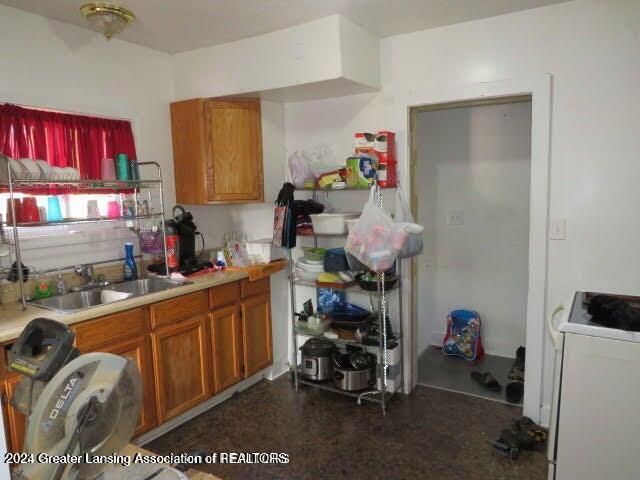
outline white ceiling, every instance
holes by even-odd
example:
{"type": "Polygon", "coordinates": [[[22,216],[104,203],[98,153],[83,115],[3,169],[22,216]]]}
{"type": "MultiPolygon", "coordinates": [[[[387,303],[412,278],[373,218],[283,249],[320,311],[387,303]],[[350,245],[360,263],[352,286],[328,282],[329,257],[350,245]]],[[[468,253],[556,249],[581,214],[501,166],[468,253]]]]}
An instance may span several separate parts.
{"type": "MultiPolygon", "coordinates": [[[[266,33],[338,13],[382,37],[493,16],[562,2],[568,0],[115,0],[111,2],[127,7],[133,11],[138,19],[119,37],[125,40],[147,46],[157,50],[173,53],[219,44],[266,33]]],[[[86,27],[86,23],[79,13],[78,8],[89,0],[0,0],[4,4],[50,18],[86,27]]]]}

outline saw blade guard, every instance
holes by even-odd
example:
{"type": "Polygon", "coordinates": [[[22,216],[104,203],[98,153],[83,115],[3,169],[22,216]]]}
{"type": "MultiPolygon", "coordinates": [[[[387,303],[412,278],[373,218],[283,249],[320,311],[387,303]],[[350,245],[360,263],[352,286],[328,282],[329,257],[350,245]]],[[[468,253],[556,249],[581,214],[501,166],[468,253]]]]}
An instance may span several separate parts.
{"type": "MultiPolygon", "coordinates": [[[[70,441],[91,398],[96,396],[97,402],[92,414],[88,415],[76,446],[69,454],[99,456],[117,453],[129,442],[138,421],[142,402],[142,381],[139,370],[130,359],[107,353],[89,353],[75,359],[62,368],[44,388],[31,415],[25,439],[25,451],[33,454],[46,453],[53,455],[64,455],[67,451],[70,441]]],[[[67,468],[67,478],[93,479],[106,467],[102,463],[81,463],[67,468]]],[[[27,479],[49,479],[57,464],[25,464],[23,474],[27,479]]]]}

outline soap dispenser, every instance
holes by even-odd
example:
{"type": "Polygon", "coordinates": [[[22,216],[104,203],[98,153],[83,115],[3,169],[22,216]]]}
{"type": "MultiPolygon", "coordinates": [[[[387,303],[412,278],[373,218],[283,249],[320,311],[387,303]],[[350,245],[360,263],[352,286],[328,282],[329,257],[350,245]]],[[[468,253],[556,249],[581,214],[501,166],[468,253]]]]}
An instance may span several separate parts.
{"type": "Polygon", "coordinates": [[[127,242],[125,245],[125,251],[124,274],[124,280],[126,281],[133,280],[137,279],[137,267],[135,261],[133,249],[134,247],[133,243],[127,242]]]}

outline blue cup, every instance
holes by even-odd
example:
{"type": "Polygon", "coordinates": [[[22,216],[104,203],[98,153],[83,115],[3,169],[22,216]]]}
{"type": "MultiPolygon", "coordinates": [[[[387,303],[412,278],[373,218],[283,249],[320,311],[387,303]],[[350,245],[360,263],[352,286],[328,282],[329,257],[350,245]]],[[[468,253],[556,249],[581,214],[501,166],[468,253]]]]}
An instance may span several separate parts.
{"type": "Polygon", "coordinates": [[[59,198],[55,196],[50,196],[52,197],[48,197],[47,220],[50,222],[61,221],[63,220],[62,216],[59,198]]]}

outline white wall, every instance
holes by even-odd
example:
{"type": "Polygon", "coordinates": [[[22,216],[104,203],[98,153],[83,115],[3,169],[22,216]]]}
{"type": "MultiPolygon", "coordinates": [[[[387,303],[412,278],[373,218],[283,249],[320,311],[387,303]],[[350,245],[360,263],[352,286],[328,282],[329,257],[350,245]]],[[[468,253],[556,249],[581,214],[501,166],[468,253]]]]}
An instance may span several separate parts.
{"type": "Polygon", "coordinates": [[[358,82],[370,87],[378,87],[380,82],[378,38],[337,14],[303,24],[262,35],[220,45],[175,54],[176,78],[176,99],[183,99],[229,95],[265,91],[344,78],[358,82]]]}
{"type": "MultiPolygon", "coordinates": [[[[325,136],[343,152],[349,151],[353,132],[368,129],[395,128],[395,97],[416,89],[434,89],[449,84],[461,85],[549,73],[553,74],[550,218],[567,218],[567,240],[549,242],[548,312],[564,299],[571,289],[580,288],[634,292],[640,291],[640,257],[636,252],[640,237],[640,225],[635,220],[640,202],[637,180],[640,176],[640,137],[637,133],[640,113],[640,2],[632,0],[580,0],[572,2],[476,21],[386,38],[381,41],[382,92],[352,97],[285,105],[286,147],[288,151],[300,145],[305,137],[325,136]]],[[[547,342],[545,365],[543,404],[547,409],[550,403],[553,353],[547,342]]]]}
{"type": "MultiPolygon", "coordinates": [[[[170,206],[174,201],[173,173],[168,105],[173,95],[173,76],[171,56],[115,39],[107,43],[102,37],[87,30],[0,5],[0,101],[93,115],[126,118],[132,121],[139,161],[157,161],[162,165],[165,181],[165,199],[170,206]]],[[[26,252],[26,263],[36,262],[36,267],[42,268],[76,264],[82,262],[123,256],[122,239],[96,242],[98,238],[114,237],[112,228],[87,244],[84,237],[83,243],[71,247],[49,248],[33,254],[26,252]]]]}
{"type": "Polygon", "coordinates": [[[478,311],[482,319],[484,347],[487,353],[514,358],[516,347],[525,344],[525,335],[528,281],[529,196],[531,137],[531,103],[523,102],[422,112],[417,114],[414,137],[417,154],[417,176],[415,180],[418,202],[418,223],[425,226],[423,255],[418,257],[418,281],[415,287],[418,294],[418,351],[422,352],[429,345],[442,345],[448,312],[457,308],[468,308],[478,311]],[[462,214],[462,225],[449,225],[448,215],[462,214]]]}

